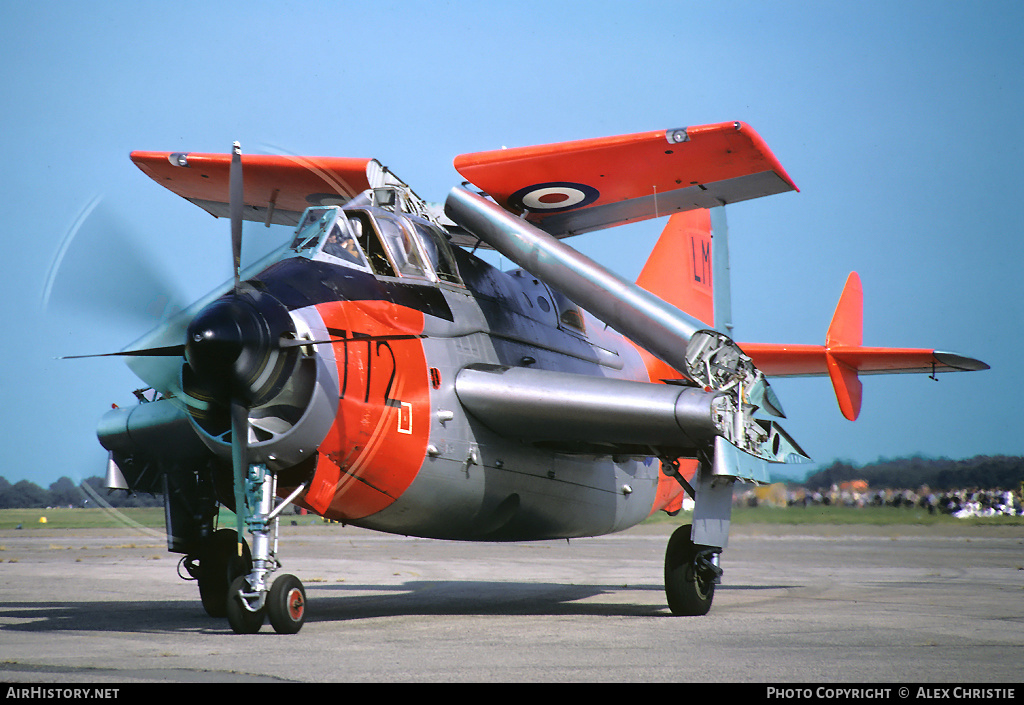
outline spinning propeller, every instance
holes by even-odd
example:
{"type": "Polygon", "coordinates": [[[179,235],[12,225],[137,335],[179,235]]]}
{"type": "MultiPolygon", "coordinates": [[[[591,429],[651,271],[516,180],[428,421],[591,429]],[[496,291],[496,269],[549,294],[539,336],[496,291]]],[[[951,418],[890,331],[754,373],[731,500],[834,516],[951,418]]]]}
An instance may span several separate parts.
{"type": "MultiPolygon", "coordinates": [[[[243,181],[240,145],[234,142],[230,172],[230,222],[234,281],[229,291],[218,298],[206,297],[140,340],[140,346],[113,353],[67,356],[63,359],[96,357],[157,358],[183,358],[183,366],[156,363],[152,368],[134,371],[166,394],[180,398],[192,414],[218,419],[225,431],[230,428],[233,483],[240,552],[246,515],[245,478],[251,463],[249,414],[251,409],[272,399],[284,386],[297,365],[299,346],[333,341],[296,341],[296,327],[286,308],[274,298],[241,281],[243,181]],[[170,377],[170,372],[180,368],[180,376],[170,377]]],[[[142,273],[116,289],[114,294],[100,294],[101,308],[111,308],[116,299],[120,304],[150,296],[152,287],[136,286],[140,281],[164,283],[142,257],[132,257],[131,271],[142,273]]],[[[98,198],[87,207],[66,239],[49,277],[43,302],[45,309],[54,291],[61,293],[68,288],[66,282],[55,288],[56,274],[71,242],[97,206],[98,198]]],[[[124,253],[134,254],[125,238],[105,221],[102,242],[113,242],[123,259],[124,253]]],[[[72,283],[78,295],[86,287],[72,283]]],[[[123,283],[122,276],[106,278],[123,283]]],[[[71,300],[70,295],[53,297],[71,300]]]]}
{"type": "Polygon", "coordinates": [[[99,196],[95,196],[79,213],[62,238],[45,278],[40,304],[44,314],[61,316],[61,325],[73,325],[87,320],[90,328],[102,318],[102,328],[109,330],[114,325],[136,335],[139,330],[151,329],[155,323],[179,313],[189,299],[174,277],[160,265],[160,260],[144,247],[119,215],[99,196]]]}
{"type": "Polygon", "coordinates": [[[233,286],[231,291],[198,312],[188,325],[183,352],[186,364],[182,369],[182,390],[188,398],[206,401],[215,409],[226,410],[230,418],[231,454],[239,552],[242,548],[243,529],[247,516],[245,489],[246,476],[251,463],[249,439],[250,428],[249,415],[251,409],[273,398],[288,380],[295,367],[299,353],[297,346],[288,344],[295,340],[296,328],[287,310],[279,301],[240,281],[241,261],[243,182],[240,145],[234,142],[230,171],[230,212],[233,265],[233,286]]]}

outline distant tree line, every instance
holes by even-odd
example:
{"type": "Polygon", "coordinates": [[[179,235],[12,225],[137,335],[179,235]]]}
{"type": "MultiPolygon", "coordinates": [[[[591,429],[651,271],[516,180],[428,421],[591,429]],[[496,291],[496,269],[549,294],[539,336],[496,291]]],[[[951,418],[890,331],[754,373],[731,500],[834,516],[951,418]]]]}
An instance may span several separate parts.
{"type": "MultiPolygon", "coordinates": [[[[837,461],[830,466],[807,476],[802,485],[809,490],[824,489],[854,480],[865,480],[871,488],[917,488],[927,485],[932,491],[952,491],[969,488],[1018,490],[1024,480],[1024,456],[978,456],[965,460],[931,459],[915,457],[879,461],[859,467],[843,461],[837,461]]],[[[0,508],[92,507],[97,505],[96,496],[113,507],[148,507],[163,506],[162,497],[145,494],[131,494],[120,490],[111,492],[104,486],[105,478],[94,476],[82,481],[90,487],[88,491],[68,477],[62,477],[45,489],[26,479],[13,484],[0,476],[0,508]]]]}
{"type": "Polygon", "coordinates": [[[916,488],[927,486],[934,491],[953,491],[972,488],[993,490],[997,489],[1018,490],[1024,480],[1024,456],[977,456],[966,460],[932,459],[918,457],[884,460],[858,467],[841,461],[807,476],[802,485],[809,490],[822,490],[854,480],[865,480],[871,488],[916,488]]]}
{"type": "Polygon", "coordinates": [[[97,497],[108,505],[115,507],[154,507],[163,506],[162,497],[145,494],[132,495],[120,490],[111,492],[105,487],[105,479],[97,476],[85,479],[81,485],[67,477],[62,477],[45,489],[28,480],[23,480],[13,484],[0,476],[0,509],[13,508],[82,507],[94,507],[98,505],[97,497]],[[87,483],[88,489],[81,487],[87,483]]]}

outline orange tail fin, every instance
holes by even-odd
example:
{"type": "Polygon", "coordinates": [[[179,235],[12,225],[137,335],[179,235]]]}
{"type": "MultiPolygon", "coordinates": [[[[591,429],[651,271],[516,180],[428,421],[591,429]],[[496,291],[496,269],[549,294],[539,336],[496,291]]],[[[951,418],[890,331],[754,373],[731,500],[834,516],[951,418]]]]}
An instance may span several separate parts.
{"type": "Polygon", "coordinates": [[[848,420],[856,420],[860,412],[862,400],[862,385],[856,369],[838,359],[832,352],[833,348],[854,348],[862,346],[863,314],[863,293],[859,275],[852,271],[847,280],[826,335],[826,358],[828,373],[834,388],[841,411],[848,420]]]}
{"type": "Polygon", "coordinates": [[[714,327],[714,274],[712,264],[712,222],[710,212],[704,208],[672,215],[641,272],[637,280],[638,285],[688,314],[707,324],[709,328],[714,327]]]}

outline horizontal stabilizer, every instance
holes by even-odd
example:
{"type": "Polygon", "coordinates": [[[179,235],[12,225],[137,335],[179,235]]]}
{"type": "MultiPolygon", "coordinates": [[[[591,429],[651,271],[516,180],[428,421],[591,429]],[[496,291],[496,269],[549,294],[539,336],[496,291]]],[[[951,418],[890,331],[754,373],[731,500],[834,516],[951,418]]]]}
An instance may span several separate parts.
{"type": "Polygon", "coordinates": [[[740,347],[764,374],[771,377],[830,376],[841,411],[847,419],[855,420],[859,414],[862,398],[862,384],[859,377],[866,374],[922,373],[933,375],[937,373],[986,370],[990,367],[982,361],[958,354],[927,349],[875,347],[862,347],[862,290],[859,275],[850,273],[826,336],[826,345],[804,345],[741,343],[740,347]]]}

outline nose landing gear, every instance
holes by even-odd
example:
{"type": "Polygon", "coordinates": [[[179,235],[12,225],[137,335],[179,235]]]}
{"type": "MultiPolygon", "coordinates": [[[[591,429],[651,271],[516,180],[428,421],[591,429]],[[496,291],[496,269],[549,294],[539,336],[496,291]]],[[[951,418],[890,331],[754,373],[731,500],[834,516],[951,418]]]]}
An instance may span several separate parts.
{"type": "Polygon", "coordinates": [[[256,590],[251,586],[249,576],[240,576],[234,580],[228,592],[227,615],[229,623],[235,633],[244,634],[258,633],[267,617],[277,634],[296,634],[302,627],[305,620],[306,597],[304,587],[299,579],[290,574],[283,574],[275,579],[269,590],[256,590]]]}
{"type": "Polygon", "coordinates": [[[306,599],[304,587],[299,579],[289,574],[279,575],[271,584],[269,578],[281,565],[276,556],[279,523],[278,518],[282,510],[305,489],[304,483],[275,508],[276,478],[261,464],[250,465],[245,481],[245,503],[256,508],[246,518],[245,522],[252,536],[252,570],[246,575],[240,575],[232,581],[227,591],[226,615],[233,632],[241,634],[257,633],[267,617],[277,633],[296,634],[303,626],[306,614],[306,599]]]}

